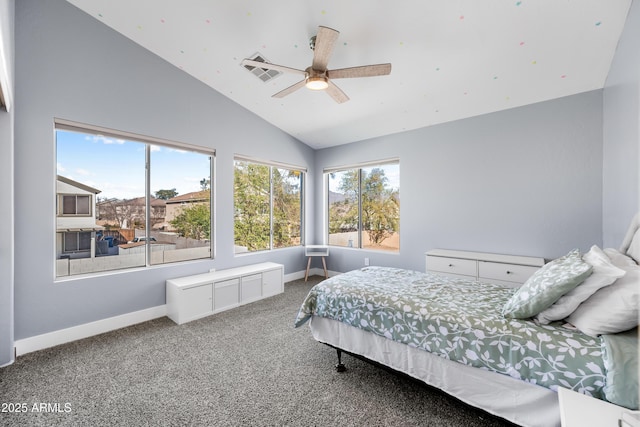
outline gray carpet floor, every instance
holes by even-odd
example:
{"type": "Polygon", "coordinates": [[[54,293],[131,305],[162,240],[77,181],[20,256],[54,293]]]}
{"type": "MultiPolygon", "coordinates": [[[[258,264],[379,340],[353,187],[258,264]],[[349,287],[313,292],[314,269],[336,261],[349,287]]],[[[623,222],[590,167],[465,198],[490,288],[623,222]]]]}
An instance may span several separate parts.
{"type": "Polygon", "coordinates": [[[303,426],[511,426],[507,422],[470,407],[431,387],[347,355],[342,357],[348,371],[339,374],[332,368],[336,362],[336,351],[313,340],[307,325],[294,330],[293,321],[306,292],[321,279],[315,276],[306,283],[301,280],[287,283],[283,294],[179,326],[166,317],[19,357],[13,365],[0,369],[0,402],[7,411],[9,404],[26,404],[27,412],[19,413],[0,412],[0,425],[7,426],[303,426]],[[41,403],[49,404],[42,413],[32,410],[41,403]]]}

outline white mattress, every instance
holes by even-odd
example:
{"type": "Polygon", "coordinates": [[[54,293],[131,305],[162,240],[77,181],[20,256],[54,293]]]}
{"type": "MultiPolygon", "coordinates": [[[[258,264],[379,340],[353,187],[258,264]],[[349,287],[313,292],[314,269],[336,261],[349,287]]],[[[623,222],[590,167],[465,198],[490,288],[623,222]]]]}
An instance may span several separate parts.
{"type": "Polygon", "coordinates": [[[461,364],[403,344],[390,340],[333,320],[314,316],[310,322],[311,331],[316,340],[367,358],[413,377],[442,390],[464,402],[523,426],[532,427],[545,427],[560,426],[560,413],[557,393],[548,389],[503,375],[461,364]]]}

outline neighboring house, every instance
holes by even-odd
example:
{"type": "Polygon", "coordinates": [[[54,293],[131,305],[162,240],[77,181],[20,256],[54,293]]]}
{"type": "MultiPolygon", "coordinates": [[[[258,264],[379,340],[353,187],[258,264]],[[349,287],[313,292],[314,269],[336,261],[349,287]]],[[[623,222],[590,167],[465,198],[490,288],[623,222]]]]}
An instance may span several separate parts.
{"type": "Polygon", "coordinates": [[[210,204],[211,190],[203,190],[201,191],[188,193],[171,198],[166,201],[166,209],[165,224],[168,231],[174,230],[170,222],[175,219],[182,211],[184,207],[196,204],[210,204]]]}
{"type": "MultiPolygon", "coordinates": [[[[105,225],[112,225],[122,229],[143,228],[146,221],[145,204],[145,198],[142,197],[124,200],[110,199],[98,201],[96,206],[98,223],[105,225]]],[[[152,229],[162,227],[165,221],[166,210],[165,201],[151,196],[150,201],[150,221],[152,229]]]]}
{"type": "Polygon", "coordinates": [[[65,177],[57,175],[57,184],[56,247],[57,258],[86,258],[95,256],[95,246],[96,232],[105,228],[96,224],[96,197],[101,191],[65,177]]]}

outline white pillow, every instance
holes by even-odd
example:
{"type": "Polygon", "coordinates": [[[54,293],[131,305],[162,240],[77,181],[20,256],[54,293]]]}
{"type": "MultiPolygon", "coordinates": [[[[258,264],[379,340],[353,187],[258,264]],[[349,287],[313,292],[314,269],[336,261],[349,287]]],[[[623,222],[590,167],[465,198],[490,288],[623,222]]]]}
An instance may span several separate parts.
{"type": "Polygon", "coordinates": [[[640,266],[621,266],[626,272],[625,276],[619,279],[613,284],[600,289],[580,305],[568,318],[568,322],[574,325],[580,330],[588,335],[595,336],[602,334],[616,333],[632,329],[638,325],[640,293],[640,266]]]}
{"type": "Polygon", "coordinates": [[[640,229],[638,229],[634,235],[634,236],[631,241],[630,245],[626,252],[627,255],[634,259],[636,263],[640,263],[640,229]]]}
{"type": "Polygon", "coordinates": [[[636,266],[637,264],[633,259],[617,250],[613,248],[604,248],[604,252],[610,259],[615,266],[623,268],[626,266],[636,266]]]}
{"type": "Polygon", "coordinates": [[[619,250],[622,254],[627,252],[636,233],[639,228],[640,230],[640,212],[637,212],[632,219],[619,250]]]}
{"type": "Polygon", "coordinates": [[[535,318],[540,324],[547,324],[553,321],[563,319],[573,313],[580,304],[600,289],[613,283],[619,278],[624,276],[626,272],[613,264],[607,255],[598,247],[595,244],[582,258],[587,263],[593,267],[593,273],[582,283],[558,299],[553,305],[539,313],[535,318]]]}

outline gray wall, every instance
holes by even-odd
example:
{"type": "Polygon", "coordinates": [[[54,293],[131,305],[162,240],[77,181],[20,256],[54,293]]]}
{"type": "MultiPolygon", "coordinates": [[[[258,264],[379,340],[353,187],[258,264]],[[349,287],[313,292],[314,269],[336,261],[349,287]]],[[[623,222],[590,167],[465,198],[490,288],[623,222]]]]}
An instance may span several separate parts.
{"type": "Polygon", "coordinates": [[[603,239],[606,247],[619,247],[630,221],[635,213],[640,210],[640,173],[639,169],[640,159],[640,4],[636,0],[632,5],[608,75],[604,91],[604,108],[603,131],[604,148],[603,179],[604,192],[603,203],[603,239]]]}
{"type": "Polygon", "coordinates": [[[403,267],[424,270],[424,252],[433,248],[442,248],[515,254],[554,258],[576,247],[587,251],[592,244],[602,244],[602,91],[595,91],[551,101],[322,150],[316,153],[316,218],[324,218],[326,206],[322,193],[322,168],[357,162],[395,157],[400,157],[400,198],[401,202],[400,253],[391,255],[379,252],[332,248],[328,263],[331,270],[340,271],[363,267],[364,257],[369,257],[372,264],[403,267]]]}
{"type": "MultiPolygon", "coordinates": [[[[12,362],[14,357],[13,343],[14,331],[13,319],[14,315],[13,303],[14,299],[14,238],[13,191],[14,177],[13,156],[14,108],[8,112],[0,110],[0,150],[4,153],[0,157],[0,180],[3,190],[3,206],[0,210],[0,235],[2,239],[0,246],[0,367],[12,362]]],[[[14,0],[0,0],[0,27],[2,31],[3,49],[8,63],[9,85],[13,86],[14,26],[13,20],[14,14],[14,0]]],[[[14,92],[11,86],[10,90],[14,92]]]]}
{"type": "MultiPolygon", "coordinates": [[[[308,185],[313,185],[313,150],[142,48],[63,0],[22,0],[16,3],[16,64],[15,177],[16,210],[15,281],[15,338],[19,339],[92,321],[165,304],[165,282],[167,278],[204,272],[213,267],[219,269],[269,260],[285,264],[285,273],[305,270],[303,251],[300,247],[238,257],[233,256],[233,153],[249,154],[257,158],[270,159],[278,152],[277,160],[310,168],[308,185]],[[56,170],[53,131],[54,117],[183,142],[216,149],[216,220],[217,258],[213,261],[198,261],[93,277],[54,282],[53,255],[55,231],[55,205],[54,186],[56,170]]],[[[309,198],[306,206],[309,228],[314,222],[313,199],[309,198]]]]}

